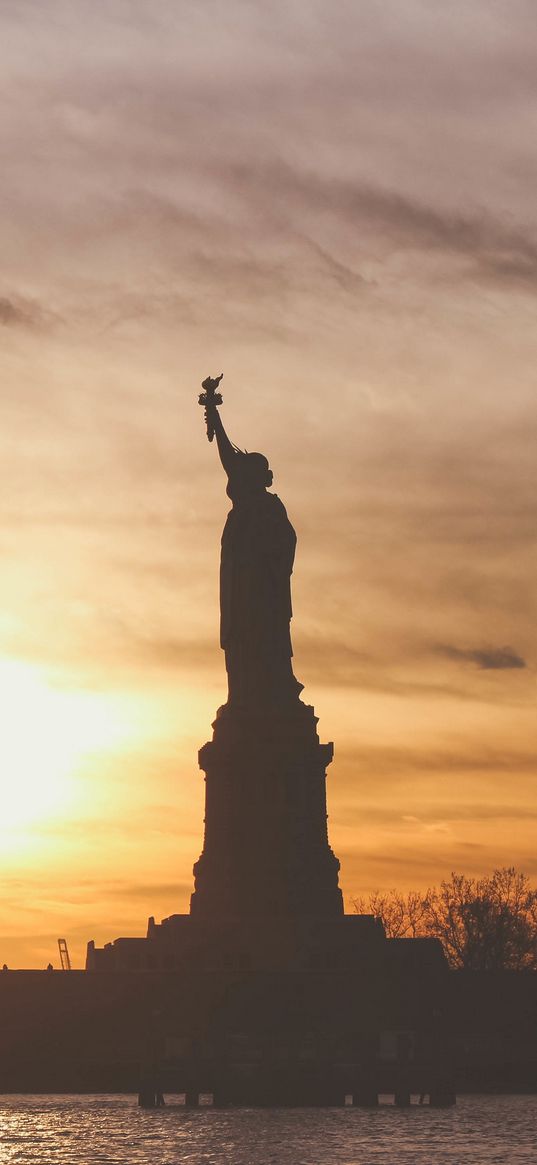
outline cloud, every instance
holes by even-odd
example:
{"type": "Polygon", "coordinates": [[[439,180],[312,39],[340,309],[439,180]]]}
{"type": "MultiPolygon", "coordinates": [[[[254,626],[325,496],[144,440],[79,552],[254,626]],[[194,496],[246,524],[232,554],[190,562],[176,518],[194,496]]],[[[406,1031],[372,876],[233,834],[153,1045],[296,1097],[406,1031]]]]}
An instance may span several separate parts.
{"type": "Polygon", "coordinates": [[[38,304],[29,300],[15,297],[0,296],[0,326],[7,327],[31,327],[40,326],[45,322],[46,314],[38,304]]]}
{"type": "MultiPolygon", "coordinates": [[[[376,296],[389,278],[389,265],[395,257],[403,256],[404,282],[437,284],[440,278],[450,281],[475,280],[505,288],[532,291],[537,287],[537,236],[530,227],[512,222],[507,211],[439,204],[423,195],[402,194],[397,188],[365,183],[360,172],[341,176],[299,159],[285,160],[274,152],[261,161],[254,156],[236,161],[217,156],[201,161],[188,149],[189,179],[207,190],[208,203],[204,221],[183,202],[180,187],[172,198],[140,187],[107,199],[100,207],[98,248],[106,237],[114,249],[116,236],[123,237],[144,226],[139,246],[153,245],[161,255],[164,237],[182,273],[174,272],[173,283],[116,291],[118,304],[110,303],[108,327],[157,315],[175,325],[182,320],[189,328],[201,324],[205,312],[218,303],[223,320],[231,311],[223,293],[241,301],[248,312],[249,327],[267,331],[297,328],[297,319],[282,310],[282,319],[267,317],[266,312],[290,297],[318,301],[337,291],[351,301],[368,293],[376,296]]],[[[83,229],[92,236],[96,227],[90,222],[83,229]]]]}
{"type": "Polygon", "coordinates": [[[448,645],[437,648],[438,652],[448,658],[458,661],[474,663],[480,670],[497,670],[520,669],[526,668],[526,661],[509,646],[477,649],[461,649],[448,645]]]}
{"type": "Polygon", "coordinates": [[[465,779],[471,774],[485,777],[492,774],[527,776],[533,778],[536,768],[535,749],[517,750],[494,743],[487,746],[480,739],[474,740],[470,738],[463,745],[458,741],[458,749],[436,749],[428,743],[417,749],[409,744],[388,748],[360,742],[358,746],[338,745],[336,740],[335,764],[341,772],[347,791],[355,789],[358,805],[363,795],[364,782],[375,787],[381,778],[384,788],[417,778],[421,798],[423,792],[421,782],[428,777],[439,779],[447,774],[454,778],[459,776],[465,779]]]}
{"type": "Polygon", "coordinates": [[[42,901],[63,903],[76,906],[106,899],[139,899],[144,900],[153,896],[157,898],[180,898],[190,893],[193,887],[193,879],[161,882],[155,881],[138,882],[134,879],[118,878],[103,880],[80,878],[75,885],[64,888],[62,884],[46,885],[30,878],[23,879],[8,878],[4,880],[6,888],[13,894],[32,889],[32,903],[26,908],[31,911],[42,901]]]}
{"type": "MultiPolygon", "coordinates": [[[[412,829],[421,826],[450,825],[454,823],[468,823],[533,821],[537,819],[537,809],[527,805],[516,805],[500,802],[494,805],[488,805],[480,803],[457,804],[444,802],[440,803],[434,802],[426,806],[416,803],[410,811],[402,805],[397,808],[389,806],[360,805],[355,811],[361,823],[366,823],[376,826],[401,827],[406,826],[412,829]]],[[[353,811],[346,808],[347,815],[353,811]]]]}
{"type": "Polygon", "coordinates": [[[359,175],[344,178],[280,160],[250,167],[246,164],[214,166],[222,182],[243,191],[245,210],[253,206],[264,210],[267,223],[274,222],[274,205],[278,206],[283,220],[296,225],[308,222],[309,231],[302,225],[300,235],[333,271],[343,276],[345,290],[355,291],[359,285],[367,286],[367,281],[345,261],[339,261],[320,243],[326,222],[331,220],[339,241],[346,235],[353,251],[365,259],[369,253],[378,253],[379,241],[384,254],[403,248],[465,259],[469,265],[456,273],[496,283],[531,288],[537,285],[537,238],[533,232],[510,224],[506,214],[501,217],[487,209],[467,210],[443,207],[401,194],[397,190],[362,183],[359,175]]]}
{"type": "MultiPolygon", "coordinates": [[[[317,634],[307,628],[303,631],[299,613],[293,633],[296,673],[307,686],[316,685],[397,696],[406,699],[446,699],[487,701],[505,703],[506,692],[490,688],[484,693],[482,685],[467,673],[454,671],[441,666],[435,656],[474,664],[481,670],[525,669],[527,663],[510,647],[467,650],[441,645],[431,654],[430,644],[422,637],[423,629],[411,608],[399,614],[396,628],[392,620],[391,639],[386,642],[381,616],[377,625],[377,600],[372,596],[370,579],[362,581],[359,599],[364,609],[371,603],[369,626],[365,628],[350,617],[347,624],[348,639],[340,638],[346,624],[345,611],[338,611],[339,636],[329,637],[331,609],[317,602],[317,634]]],[[[428,603],[431,623],[450,625],[458,617],[453,605],[454,592],[435,576],[422,591],[424,607],[428,603]],[[441,602],[444,585],[450,606],[447,616],[441,602]]],[[[384,577],[379,585],[383,586],[383,611],[385,620],[394,597],[388,581],[384,577]]],[[[399,595],[408,582],[402,577],[398,579],[399,595]]],[[[414,597],[423,583],[418,580],[413,585],[414,597]]],[[[414,570],[418,576],[419,555],[415,555],[414,570]]],[[[411,558],[407,551],[407,569],[411,558]]],[[[338,549],[338,562],[343,553],[338,549]]],[[[308,595],[310,606],[313,597],[308,595]]]]}
{"type": "Polygon", "coordinates": [[[178,901],[192,892],[194,879],[182,881],[179,879],[175,882],[158,882],[136,883],[127,879],[115,881],[111,884],[101,886],[97,882],[93,892],[95,898],[103,897],[109,897],[122,899],[126,898],[144,901],[153,898],[154,900],[172,898],[178,901]]]}

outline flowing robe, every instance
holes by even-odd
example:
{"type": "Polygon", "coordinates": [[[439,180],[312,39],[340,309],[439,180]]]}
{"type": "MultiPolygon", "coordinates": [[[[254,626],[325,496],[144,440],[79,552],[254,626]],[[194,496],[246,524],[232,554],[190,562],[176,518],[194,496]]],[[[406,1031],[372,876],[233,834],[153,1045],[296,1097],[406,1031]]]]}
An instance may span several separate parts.
{"type": "Polygon", "coordinates": [[[222,537],[220,584],[221,644],[225,652],[230,703],[248,707],[290,703],[297,699],[301,686],[293,675],[290,621],[292,615],[290,583],[296,544],[296,535],[281,500],[275,495],[261,490],[236,499],[227,519],[222,537]]]}

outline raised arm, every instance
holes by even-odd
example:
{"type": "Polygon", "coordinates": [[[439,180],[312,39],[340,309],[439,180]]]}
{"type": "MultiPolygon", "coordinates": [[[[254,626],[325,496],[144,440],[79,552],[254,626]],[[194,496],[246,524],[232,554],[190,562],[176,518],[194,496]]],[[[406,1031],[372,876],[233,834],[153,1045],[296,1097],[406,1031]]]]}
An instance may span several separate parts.
{"type": "Polygon", "coordinates": [[[221,418],[216,405],[209,405],[206,410],[207,418],[212,424],[216,438],[220,459],[225,472],[229,476],[239,454],[238,453],[229,439],[224,428],[221,418]]]}
{"type": "Polygon", "coordinates": [[[199,404],[204,406],[208,440],[212,442],[214,434],[216,436],[220,459],[226,473],[229,477],[238,456],[240,456],[239,451],[233,446],[226,433],[219,414],[217,406],[222,404],[222,397],[217,390],[224,374],[220,374],[217,378],[207,377],[202,383],[203,392],[199,397],[199,404]]]}

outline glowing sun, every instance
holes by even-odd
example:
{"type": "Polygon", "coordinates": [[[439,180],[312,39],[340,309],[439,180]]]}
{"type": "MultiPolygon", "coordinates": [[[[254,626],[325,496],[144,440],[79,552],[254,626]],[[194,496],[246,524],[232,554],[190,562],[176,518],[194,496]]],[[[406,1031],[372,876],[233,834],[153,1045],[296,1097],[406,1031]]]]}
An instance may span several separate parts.
{"type": "Polygon", "coordinates": [[[62,817],[75,807],[79,792],[76,774],[83,760],[91,753],[112,747],[124,732],[125,725],[118,722],[114,702],[102,694],[57,687],[40,669],[18,661],[0,661],[0,785],[2,830],[22,828],[52,817],[62,817]]]}

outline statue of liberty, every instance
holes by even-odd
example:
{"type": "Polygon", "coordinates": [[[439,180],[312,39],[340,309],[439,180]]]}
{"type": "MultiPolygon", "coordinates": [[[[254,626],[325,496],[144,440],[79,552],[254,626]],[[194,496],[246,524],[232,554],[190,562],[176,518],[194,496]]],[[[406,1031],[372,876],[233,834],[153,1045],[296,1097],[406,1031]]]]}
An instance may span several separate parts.
{"type": "Polygon", "coordinates": [[[273,479],[267,458],[259,453],[243,452],[229,441],[217,408],[223,401],[217,390],[221,377],[205,379],[199,403],[204,406],[209,441],[215,434],[221,462],[228,479],[226,491],[232,503],[222,535],[220,580],[220,642],[224,651],[228,678],[228,705],[234,708],[267,710],[295,706],[302,687],[293,674],[290,623],[292,614],[290,581],[296,545],[296,535],[280,498],[268,491],[273,479]]]}

